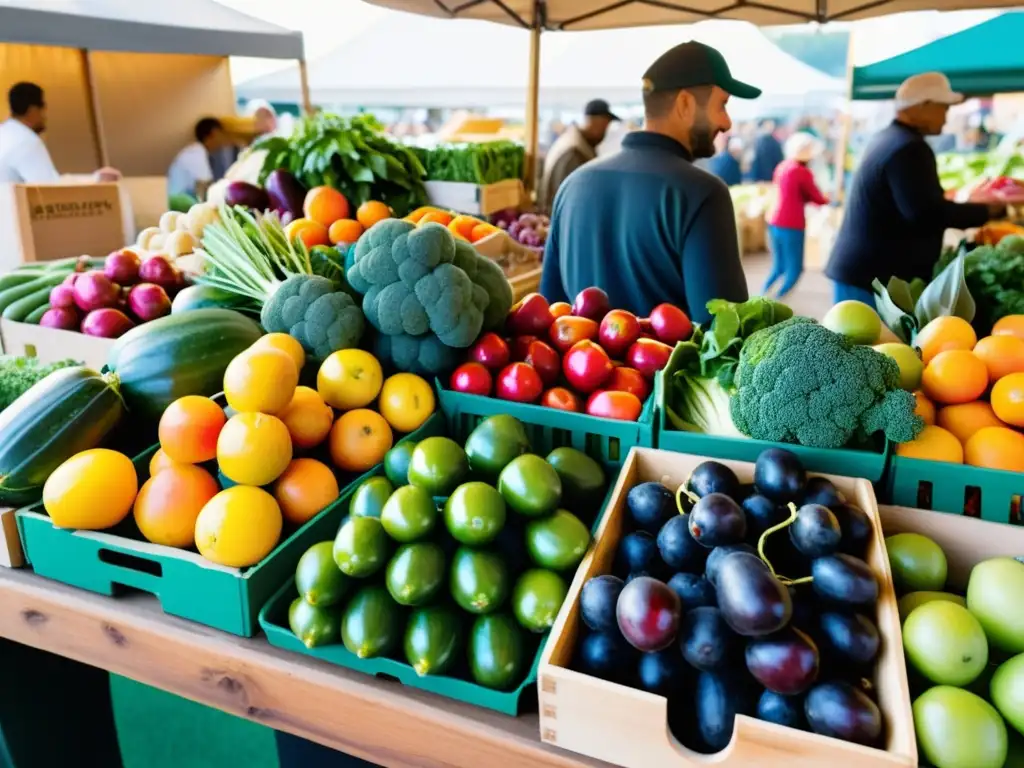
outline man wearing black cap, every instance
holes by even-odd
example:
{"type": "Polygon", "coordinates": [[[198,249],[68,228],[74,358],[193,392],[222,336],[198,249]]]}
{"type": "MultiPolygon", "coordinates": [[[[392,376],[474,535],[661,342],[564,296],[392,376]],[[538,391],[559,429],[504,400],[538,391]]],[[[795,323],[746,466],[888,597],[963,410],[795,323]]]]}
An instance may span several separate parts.
{"type": "Polygon", "coordinates": [[[728,189],[720,179],[693,166],[693,159],[710,157],[714,152],[714,138],[732,127],[725,107],[730,96],[747,99],[759,97],[761,90],[734,79],[719,51],[695,41],[674,47],[653,63],[643,77],[644,129],[625,136],[620,153],[591,162],[567,179],[557,194],[544,259],[540,292],[551,301],[568,301],[584,288],[595,285],[607,291],[612,305],[645,317],[659,303],[669,302],[684,308],[697,322],[709,319],[706,304],[713,297],[742,302],[749,297],[740,260],[734,210],[728,189]]]}
{"type": "Polygon", "coordinates": [[[570,125],[552,145],[545,158],[538,198],[538,204],[545,210],[550,210],[557,191],[568,175],[578,168],[596,157],[596,148],[604,139],[611,122],[620,119],[611,111],[607,100],[596,99],[587,103],[584,110],[584,120],[582,126],[570,125]]]}

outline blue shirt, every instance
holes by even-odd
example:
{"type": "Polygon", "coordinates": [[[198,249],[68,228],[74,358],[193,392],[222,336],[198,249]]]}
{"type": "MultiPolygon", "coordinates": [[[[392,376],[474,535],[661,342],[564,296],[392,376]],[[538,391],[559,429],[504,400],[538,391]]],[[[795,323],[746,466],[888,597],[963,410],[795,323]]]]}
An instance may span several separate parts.
{"type": "Polygon", "coordinates": [[[763,134],[755,140],[753,157],[750,172],[751,182],[771,182],[776,168],[784,159],[783,149],[779,141],[772,134],[763,134]]]}
{"type": "Polygon", "coordinates": [[[619,153],[590,162],[570,175],[557,193],[545,252],[540,291],[549,301],[569,301],[584,288],[597,285],[608,293],[612,307],[625,309],[645,318],[656,305],[666,302],[679,306],[696,322],[708,321],[706,303],[715,297],[742,302],[749,298],[740,258],[734,210],[728,188],[720,179],[693,166],[688,149],[668,136],[642,131],[628,134],[619,153]]]}
{"type": "Polygon", "coordinates": [[[728,186],[740,185],[742,181],[741,167],[738,160],[728,151],[721,151],[708,160],[707,170],[717,176],[728,186]]]}

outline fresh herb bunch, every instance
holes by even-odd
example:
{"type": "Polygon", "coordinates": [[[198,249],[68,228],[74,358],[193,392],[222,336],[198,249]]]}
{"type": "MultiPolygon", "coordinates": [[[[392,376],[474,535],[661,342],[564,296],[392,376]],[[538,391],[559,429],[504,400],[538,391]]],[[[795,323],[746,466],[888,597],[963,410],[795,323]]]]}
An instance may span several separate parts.
{"type": "Polygon", "coordinates": [[[11,356],[0,356],[0,411],[4,410],[23,394],[54,371],[64,368],[83,364],[81,362],[68,359],[48,364],[42,364],[35,357],[11,356]]]}
{"type": "Polygon", "coordinates": [[[268,152],[260,175],[261,184],[271,171],[281,168],[288,170],[307,188],[330,186],[342,192],[354,208],[373,199],[385,203],[400,217],[425,204],[427,200],[424,185],[425,169],[412,149],[393,140],[384,133],[383,126],[371,115],[344,117],[332,114],[319,113],[299,121],[291,137],[274,136],[256,140],[254,148],[268,152]]]}
{"type": "Polygon", "coordinates": [[[996,322],[1003,317],[1016,314],[1024,314],[1024,237],[1011,235],[1003,238],[997,246],[981,245],[969,250],[965,242],[957,249],[945,250],[936,267],[936,273],[940,274],[960,254],[963,258],[963,280],[976,305],[974,316],[966,318],[971,321],[979,337],[987,336],[996,322]]]}
{"type": "Polygon", "coordinates": [[[490,142],[442,144],[432,148],[419,148],[415,150],[426,170],[427,180],[488,184],[521,177],[524,165],[525,149],[521,144],[508,140],[499,140],[490,142]]]}

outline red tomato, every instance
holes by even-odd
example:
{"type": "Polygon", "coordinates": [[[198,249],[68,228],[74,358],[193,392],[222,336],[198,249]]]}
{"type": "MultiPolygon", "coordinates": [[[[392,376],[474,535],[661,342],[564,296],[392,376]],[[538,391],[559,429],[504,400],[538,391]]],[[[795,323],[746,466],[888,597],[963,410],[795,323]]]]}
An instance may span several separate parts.
{"type": "Polygon", "coordinates": [[[455,391],[486,396],[490,394],[493,382],[491,374],[487,367],[479,362],[468,362],[461,365],[453,371],[450,380],[450,388],[455,391]]]}
{"type": "Polygon", "coordinates": [[[488,332],[479,338],[470,351],[470,359],[482,364],[489,369],[496,371],[500,370],[510,362],[511,351],[506,341],[494,332],[488,332]]]}
{"type": "Polygon", "coordinates": [[[590,415],[606,418],[630,421],[636,421],[639,417],[642,407],[641,401],[633,393],[597,390],[587,399],[586,412],[590,415]]]}
{"type": "Polygon", "coordinates": [[[543,383],[539,374],[533,367],[523,362],[516,362],[508,365],[498,375],[496,383],[496,396],[501,399],[524,403],[532,403],[537,401],[543,390],[543,383]]]}
{"type": "Polygon", "coordinates": [[[556,387],[548,390],[544,393],[541,399],[541,405],[552,408],[567,411],[579,412],[582,408],[579,399],[573,392],[566,388],[562,387],[556,387]]]}
{"type": "Polygon", "coordinates": [[[517,336],[512,338],[510,347],[513,361],[523,361],[528,353],[529,347],[533,342],[540,340],[537,336],[531,335],[517,336]]]}
{"type": "Polygon", "coordinates": [[[540,340],[532,342],[529,346],[527,353],[523,361],[536,369],[545,386],[552,386],[557,380],[561,372],[561,360],[557,352],[551,346],[540,340]]]}
{"type": "Polygon", "coordinates": [[[614,368],[609,378],[604,384],[604,388],[610,391],[618,391],[631,393],[643,402],[647,397],[650,391],[647,381],[638,370],[625,366],[619,366],[614,368]]]}
{"type": "Polygon", "coordinates": [[[563,372],[570,385],[580,393],[587,394],[601,387],[611,374],[613,367],[612,363],[608,355],[602,347],[592,341],[586,340],[577,343],[566,353],[563,359],[563,372]]]}

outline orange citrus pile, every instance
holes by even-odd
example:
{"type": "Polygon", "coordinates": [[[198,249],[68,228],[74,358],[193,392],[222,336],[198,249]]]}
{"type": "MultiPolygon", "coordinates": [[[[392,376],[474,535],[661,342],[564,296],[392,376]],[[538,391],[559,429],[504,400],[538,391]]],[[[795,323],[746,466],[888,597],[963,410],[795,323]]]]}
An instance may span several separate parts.
{"type": "Polygon", "coordinates": [[[430,206],[425,206],[417,209],[405,217],[405,221],[421,226],[431,223],[436,223],[446,227],[456,239],[468,242],[475,243],[499,231],[498,227],[487,222],[472,216],[457,214],[430,206]]]}
{"type": "Polygon", "coordinates": [[[353,243],[368,229],[381,220],[393,218],[394,214],[385,203],[378,201],[367,201],[354,210],[344,195],[333,187],[321,186],[312,188],[307,192],[303,206],[303,216],[292,221],[285,227],[286,236],[291,240],[299,238],[308,248],[317,245],[336,245],[353,243]]]}

